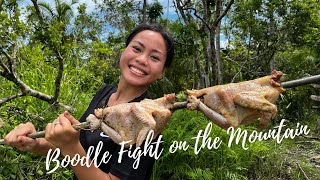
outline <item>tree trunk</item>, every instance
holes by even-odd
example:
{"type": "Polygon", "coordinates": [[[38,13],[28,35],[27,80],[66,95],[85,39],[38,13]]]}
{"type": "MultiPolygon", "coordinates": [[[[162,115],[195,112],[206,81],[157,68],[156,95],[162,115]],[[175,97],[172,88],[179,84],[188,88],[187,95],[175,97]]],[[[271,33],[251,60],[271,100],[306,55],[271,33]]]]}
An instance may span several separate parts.
{"type": "Polygon", "coordinates": [[[202,76],[205,81],[205,87],[211,86],[217,84],[221,84],[223,81],[223,74],[222,61],[220,57],[220,28],[219,29],[216,27],[220,27],[221,23],[222,18],[227,14],[235,0],[231,0],[226,4],[226,8],[223,10],[223,0],[201,0],[202,6],[199,2],[189,1],[175,0],[175,5],[179,12],[186,25],[191,25],[196,27],[200,39],[203,46],[203,51],[205,56],[204,67],[202,71],[202,76]],[[215,7],[216,12],[211,11],[215,7]],[[215,18],[212,14],[216,14],[215,18]],[[215,41],[219,41],[216,45],[215,41]]]}
{"type": "Polygon", "coordinates": [[[203,81],[204,79],[202,77],[202,71],[200,65],[199,60],[197,56],[197,53],[194,53],[194,57],[193,57],[195,65],[196,72],[195,72],[197,76],[197,78],[194,78],[194,81],[197,83],[195,87],[195,83],[194,86],[193,88],[196,89],[200,89],[204,88],[204,81],[203,81]]]}
{"type": "MultiPolygon", "coordinates": [[[[269,56],[270,54],[269,67],[270,67],[269,72],[270,72],[276,68],[276,64],[275,66],[276,61],[275,57],[276,51],[276,49],[273,44],[275,42],[271,42],[270,52],[269,56]]],[[[276,26],[275,23],[275,19],[273,13],[275,12],[271,11],[269,13],[270,19],[270,23],[269,28],[268,30],[271,37],[269,37],[269,39],[274,37],[275,35],[276,37],[275,26],[276,26]]]]}
{"type": "Polygon", "coordinates": [[[209,49],[210,55],[210,59],[209,59],[211,63],[210,69],[211,71],[211,79],[210,84],[212,85],[216,85],[217,83],[217,71],[216,54],[216,48],[215,39],[216,33],[215,29],[211,29],[210,32],[210,36],[207,38],[209,38],[210,46],[210,51],[209,49]]]}
{"type": "Polygon", "coordinates": [[[215,58],[216,56],[216,68],[217,66],[216,70],[217,84],[222,84],[223,82],[223,66],[222,68],[223,64],[221,58],[220,49],[221,45],[220,44],[220,27],[217,28],[216,37],[216,47],[215,52],[216,50],[215,58]]]}
{"type": "Polygon", "coordinates": [[[44,20],[43,21],[43,16],[42,15],[39,7],[37,3],[37,0],[31,0],[33,4],[36,11],[36,13],[39,19],[41,24],[43,24],[44,20]]]}
{"type": "Polygon", "coordinates": [[[213,55],[214,49],[212,45],[214,45],[214,39],[212,39],[212,35],[214,38],[214,33],[212,33],[210,26],[210,22],[211,14],[209,6],[209,1],[207,0],[203,0],[203,19],[202,28],[205,29],[206,35],[207,35],[206,38],[205,42],[206,42],[205,46],[206,59],[205,76],[205,87],[208,87],[214,84],[211,83],[214,76],[213,72],[210,76],[210,72],[212,72],[214,65],[215,67],[214,57],[213,55]]]}
{"type": "Polygon", "coordinates": [[[142,21],[143,23],[147,22],[147,15],[146,17],[147,11],[147,0],[144,0],[143,3],[143,16],[142,21]]]}
{"type": "Polygon", "coordinates": [[[213,79],[212,76],[209,75],[210,70],[211,69],[209,68],[214,66],[214,62],[211,60],[213,59],[212,54],[211,41],[210,36],[210,32],[208,32],[207,42],[205,46],[206,60],[204,71],[203,75],[205,79],[205,87],[209,87],[211,85],[210,80],[211,79],[213,79]]]}
{"type": "MultiPolygon", "coordinates": [[[[221,48],[220,39],[220,30],[221,22],[220,20],[217,24],[217,25],[215,28],[215,40],[216,44],[215,48],[215,52],[216,70],[216,79],[217,79],[216,83],[218,84],[222,84],[223,82],[223,73],[222,62],[220,52],[220,46],[221,48]]],[[[217,0],[216,9],[216,19],[218,19],[220,17],[222,9],[222,2],[221,0],[217,0]]]]}
{"type": "Polygon", "coordinates": [[[204,88],[204,84],[202,76],[202,72],[198,56],[198,51],[196,51],[196,46],[195,42],[196,42],[194,38],[192,38],[193,40],[193,49],[192,47],[193,59],[195,68],[193,68],[193,70],[195,69],[195,72],[193,72],[194,77],[193,80],[197,84],[193,83],[193,89],[200,89],[204,88]]]}

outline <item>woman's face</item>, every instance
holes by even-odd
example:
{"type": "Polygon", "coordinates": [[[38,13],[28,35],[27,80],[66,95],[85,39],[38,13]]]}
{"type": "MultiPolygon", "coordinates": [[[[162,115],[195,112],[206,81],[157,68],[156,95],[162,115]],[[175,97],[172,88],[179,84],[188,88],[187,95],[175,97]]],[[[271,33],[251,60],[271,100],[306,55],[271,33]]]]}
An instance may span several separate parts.
{"type": "Polygon", "coordinates": [[[133,38],[124,51],[121,56],[120,61],[120,68],[123,79],[129,84],[137,86],[148,86],[158,79],[161,79],[165,71],[164,65],[165,63],[167,54],[166,49],[166,45],[164,40],[160,33],[149,30],[145,30],[140,32],[133,38]]]}

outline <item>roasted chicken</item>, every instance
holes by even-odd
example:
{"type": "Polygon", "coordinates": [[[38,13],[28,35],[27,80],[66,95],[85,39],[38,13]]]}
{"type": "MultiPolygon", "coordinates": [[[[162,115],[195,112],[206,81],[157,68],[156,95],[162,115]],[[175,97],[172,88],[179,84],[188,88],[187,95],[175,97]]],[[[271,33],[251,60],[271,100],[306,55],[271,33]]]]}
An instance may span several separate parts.
{"type": "Polygon", "coordinates": [[[175,94],[169,94],[162,97],[154,100],[148,99],[143,100],[139,102],[121,104],[105,108],[96,109],[94,113],[89,115],[86,120],[90,122],[90,127],[92,130],[100,127],[102,131],[108,135],[113,141],[119,144],[123,141],[131,141],[124,146],[128,147],[131,145],[136,143],[137,148],[141,145],[146,138],[150,130],[154,131],[154,138],[163,130],[172,114],[171,109],[175,100],[175,94]]]}
{"type": "Polygon", "coordinates": [[[233,127],[237,127],[241,124],[247,124],[255,121],[260,117],[260,128],[266,128],[271,118],[274,118],[277,112],[277,108],[274,104],[278,98],[280,93],[282,93],[286,90],[280,85],[280,78],[284,74],[280,71],[273,70],[271,75],[248,81],[215,86],[199,90],[187,90],[189,104],[186,106],[190,109],[198,109],[204,113],[209,119],[219,126],[226,129],[231,126],[233,127]],[[198,99],[203,96],[203,102],[198,99]]]}

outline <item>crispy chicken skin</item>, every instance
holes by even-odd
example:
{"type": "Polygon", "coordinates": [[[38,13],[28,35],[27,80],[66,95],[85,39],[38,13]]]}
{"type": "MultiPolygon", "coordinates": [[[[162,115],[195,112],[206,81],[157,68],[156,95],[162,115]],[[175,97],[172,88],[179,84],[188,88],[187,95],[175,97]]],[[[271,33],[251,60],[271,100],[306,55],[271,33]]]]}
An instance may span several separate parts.
{"type": "Polygon", "coordinates": [[[136,143],[137,148],[142,144],[150,130],[154,130],[154,138],[160,133],[166,125],[172,114],[171,109],[175,100],[175,94],[168,94],[160,98],[153,100],[149,99],[145,99],[139,102],[127,103],[117,105],[105,108],[100,108],[95,110],[94,115],[90,114],[87,118],[91,125],[91,130],[96,129],[100,127],[102,131],[108,135],[112,140],[119,144],[123,141],[132,141],[124,146],[128,147],[131,145],[136,143]]]}
{"type": "Polygon", "coordinates": [[[277,108],[274,104],[278,98],[280,93],[282,93],[286,90],[280,85],[280,78],[284,74],[280,71],[273,70],[271,75],[259,78],[253,80],[236,83],[224,84],[198,90],[187,90],[188,98],[188,109],[198,109],[204,113],[209,119],[219,126],[226,129],[231,126],[233,127],[237,127],[241,124],[247,124],[255,121],[260,117],[260,128],[266,128],[271,118],[274,118],[277,112],[277,108]],[[197,98],[203,97],[204,102],[202,102],[197,98]]]}

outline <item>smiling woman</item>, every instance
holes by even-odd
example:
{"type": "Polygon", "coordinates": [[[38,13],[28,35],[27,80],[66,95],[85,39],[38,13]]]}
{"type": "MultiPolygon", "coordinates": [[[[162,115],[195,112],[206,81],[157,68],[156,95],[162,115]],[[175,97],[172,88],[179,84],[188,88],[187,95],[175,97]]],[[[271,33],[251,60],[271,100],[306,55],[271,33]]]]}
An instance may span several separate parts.
{"type": "MultiPolygon", "coordinates": [[[[173,44],[173,40],[169,34],[158,24],[142,24],[135,28],[126,40],[126,47],[121,56],[119,66],[121,73],[120,79],[117,86],[113,85],[106,85],[99,90],[93,98],[88,108],[78,122],[73,116],[66,112],[62,114],[51,123],[48,124],[45,131],[45,138],[31,139],[27,135],[36,131],[32,123],[21,124],[7,135],[4,139],[6,143],[23,151],[28,151],[44,155],[58,149],[62,156],[66,157],[70,160],[88,156],[98,162],[103,161],[98,168],[92,164],[89,167],[76,163],[69,164],[73,170],[77,179],[92,179],[93,176],[100,179],[150,179],[155,158],[147,155],[139,157],[139,167],[135,168],[135,160],[129,152],[135,152],[136,146],[134,145],[128,150],[122,148],[110,138],[103,135],[101,130],[77,132],[71,125],[86,121],[89,114],[94,114],[94,109],[130,102],[138,102],[148,97],[147,91],[150,85],[157,80],[163,77],[166,69],[170,66],[174,53],[173,44]],[[95,155],[90,153],[89,149],[99,149],[102,143],[101,156],[95,157],[95,155]],[[108,154],[108,162],[103,162],[105,156],[102,154],[108,154]],[[120,155],[122,160],[118,162],[120,155]]],[[[120,123],[125,123],[126,115],[121,114],[118,119],[114,119],[120,123]]],[[[147,144],[154,142],[145,142],[147,144]]]]}
{"type": "Polygon", "coordinates": [[[120,67],[123,80],[119,82],[124,82],[131,85],[136,86],[143,86],[146,88],[152,83],[157,80],[162,78],[164,74],[165,70],[164,66],[166,58],[166,45],[164,40],[160,34],[156,32],[148,30],[146,30],[137,34],[132,40],[122,54],[120,61],[120,67]]]}

